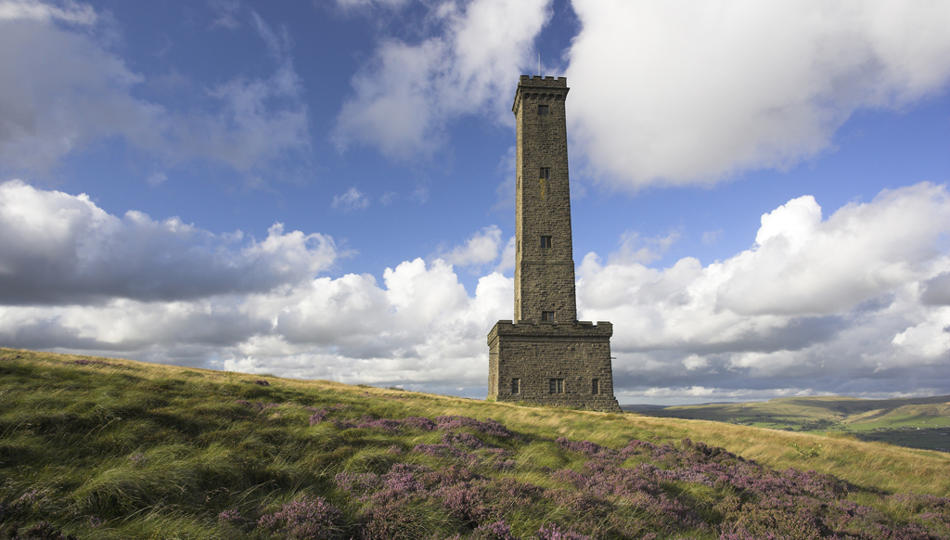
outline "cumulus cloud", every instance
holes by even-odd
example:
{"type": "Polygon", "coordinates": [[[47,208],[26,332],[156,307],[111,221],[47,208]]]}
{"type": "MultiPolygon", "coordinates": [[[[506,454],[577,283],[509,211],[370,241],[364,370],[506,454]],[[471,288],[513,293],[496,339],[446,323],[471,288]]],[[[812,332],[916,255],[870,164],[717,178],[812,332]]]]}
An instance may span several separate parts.
{"type": "Polygon", "coordinates": [[[658,260],[679,238],[681,234],[677,231],[672,231],[665,236],[653,237],[644,237],[635,231],[627,231],[621,235],[619,249],[610,255],[609,263],[633,262],[647,264],[658,260]]]}
{"type": "Polygon", "coordinates": [[[762,217],[755,248],[732,259],[725,265],[730,277],[720,285],[717,297],[718,306],[743,314],[828,314],[850,309],[910,280],[919,279],[945,244],[939,242],[948,230],[933,224],[950,224],[950,199],[944,187],[930,184],[920,184],[911,187],[882,192],[871,203],[846,205],[826,221],[821,220],[821,209],[812,197],[797,198],[762,217]]]}
{"type": "Polygon", "coordinates": [[[652,184],[712,183],[745,169],[788,167],[831,147],[835,131],[858,109],[899,107],[944,88],[950,75],[950,6],[944,2],[907,3],[882,1],[862,2],[785,1],[773,2],[658,2],[615,0],[573,0],[573,6],[582,28],[569,47],[567,75],[571,88],[569,115],[571,138],[593,169],[618,185],[637,188],[652,184]]]}
{"type": "MultiPolygon", "coordinates": [[[[156,221],[132,210],[121,217],[109,215],[85,197],[31,188],[19,181],[0,185],[0,341],[11,346],[111,354],[147,360],[282,375],[484,395],[487,358],[486,334],[497,319],[511,319],[513,280],[495,271],[479,278],[474,291],[466,290],[448,258],[406,260],[376,276],[370,274],[318,275],[337,256],[328,237],[273,227],[264,241],[211,234],[176,220],[156,221]]],[[[950,309],[939,300],[949,267],[950,195],[946,187],[924,183],[883,192],[868,202],[849,204],[825,216],[814,197],[799,197],[763,214],[753,247],[707,266],[688,256],[663,269],[628,258],[586,254],[576,273],[580,319],[612,321],[615,383],[621,401],[749,399],[801,394],[836,393],[871,396],[950,392],[950,309]]],[[[471,238],[491,237],[496,257],[501,240],[490,226],[471,238]]],[[[457,251],[463,259],[476,260],[477,248],[466,254],[468,242],[457,251]]]]}
{"type": "Polygon", "coordinates": [[[483,113],[486,109],[498,119],[510,122],[510,99],[513,84],[519,74],[519,67],[528,63],[533,40],[549,16],[549,0],[529,0],[514,2],[495,0],[476,0],[470,3],[444,2],[433,6],[429,16],[437,22],[438,34],[413,44],[395,39],[385,39],[377,49],[373,58],[352,80],[353,96],[346,100],[338,116],[333,138],[342,149],[357,141],[374,146],[391,157],[405,158],[431,152],[439,145],[447,121],[463,115],[483,113]]]}
{"type": "Polygon", "coordinates": [[[193,107],[181,111],[158,102],[137,98],[135,90],[147,80],[145,75],[131,71],[124,60],[97,39],[96,12],[88,5],[70,2],[59,8],[44,3],[0,2],[0,117],[0,160],[6,170],[48,170],[66,156],[106,137],[117,136],[173,165],[192,159],[209,159],[247,173],[287,153],[304,154],[309,148],[307,110],[300,96],[300,83],[290,58],[287,35],[274,31],[255,15],[255,29],[278,65],[272,76],[256,78],[238,77],[209,88],[206,97],[213,106],[203,110],[193,107]]]}
{"type": "Polygon", "coordinates": [[[871,202],[847,204],[825,219],[814,197],[799,197],[763,215],[754,246],[723,261],[702,266],[697,259],[683,258],[667,269],[655,269],[635,261],[620,259],[604,264],[596,254],[587,254],[578,270],[578,300],[583,319],[611,320],[616,327],[612,344],[619,380],[639,388],[700,386],[722,389],[784,387],[837,392],[950,390],[950,372],[941,368],[950,353],[950,320],[943,306],[926,304],[918,291],[927,284],[940,283],[950,264],[947,241],[950,230],[950,196],[946,187],[924,183],[880,193],[871,202]]]}
{"type": "Polygon", "coordinates": [[[894,336],[892,343],[909,353],[915,356],[942,362],[947,362],[947,354],[950,349],[950,308],[942,307],[926,313],[924,320],[908,328],[894,336]]]}
{"type": "Polygon", "coordinates": [[[174,219],[158,221],[133,210],[120,217],[105,212],[85,196],[33,188],[20,181],[0,183],[0,340],[5,346],[80,351],[180,364],[359,382],[417,385],[482,385],[485,379],[481,364],[487,331],[499,316],[511,312],[513,281],[494,272],[479,278],[472,294],[465,290],[451,264],[439,258],[428,263],[419,257],[384,270],[381,282],[369,274],[346,274],[339,277],[317,276],[339,256],[331,238],[318,233],[286,232],[280,224],[273,225],[264,240],[245,239],[244,234],[216,235],[174,219]]]}
{"type": "Polygon", "coordinates": [[[212,234],[174,218],[158,221],[141,212],[131,211],[120,217],[105,212],[84,194],[76,196],[57,191],[40,190],[15,180],[0,184],[0,298],[1,304],[38,304],[88,302],[102,302],[114,297],[142,300],[185,300],[220,294],[266,291],[278,286],[307,279],[328,268],[339,254],[331,237],[315,233],[285,232],[281,224],[273,224],[264,240],[244,239],[240,232],[224,236],[212,234]]]}
{"type": "MultiPolygon", "coordinates": [[[[287,361],[297,372],[309,376],[334,374],[333,378],[350,382],[403,383],[409,387],[451,381],[464,386],[480,386],[484,384],[485,335],[500,314],[511,311],[513,280],[494,273],[479,278],[474,294],[468,294],[450,265],[442,260],[427,263],[420,258],[384,270],[382,285],[369,275],[346,275],[340,278],[320,278],[296,289],[288,296],[260,295],[254,303],[253,312],[278,313],[272,337],[289,353],[277,362],[287,361]],[[323,365],[315,364],[311,355],[314,351],[325,356],[323,365]]],[[[239,346],[229,364],[259,371],[272,371],[272,349],[254,347],[247,343],[239,346]]]]}
{"type": "Polygon", "coordinates": [[[485,335],[500,313],[510,311],[513,281],[495,273],[480,278],[473,295],[468,295],[449,264],[438,260],[430,264],[418,258],[385,270],[382,285],[373,276],[348,274],[338,278],[323,277],[265,293],[218,296],[187,301],[157,302],[117,299],[100,306],[0,306],[0,339],[6,346],[97,351],[156,361],[312,378],[328,378],[347,382],[419,385],[452,381],[457,385],[484,385],[485,335]]]}
{"type": "Polygon", "coordinates": [[[455,247],[443,256],[446,261],[457,266],[476,266],[494,262],[498,257],[501,244],[501,230],[495,224],[482,229],[468,239],[464,245],[455,247]]]}

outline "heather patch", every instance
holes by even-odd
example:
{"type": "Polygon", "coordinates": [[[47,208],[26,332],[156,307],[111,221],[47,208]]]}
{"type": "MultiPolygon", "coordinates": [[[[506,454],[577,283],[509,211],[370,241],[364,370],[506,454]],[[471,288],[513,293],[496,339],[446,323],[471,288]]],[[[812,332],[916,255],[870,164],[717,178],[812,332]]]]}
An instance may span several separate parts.
{"type": "Polygon", "coordinates": [[[337,523],[341,517],[340,511],[320,497],[314,498],[304,498],[284,504],[279,510],[262,515],[258,521],[258,528],[284,538],[304,540],[305,539],[331,539],[339,536],[341,531],[337,523]]]}
{"type": "Polygon", "coordinates": [[[590,537],[580,534],[570,530],[563,530],[555,524],[550,524],[542,527],[538,532],[538,536],[539,540],[590,540],[590,537]]]}
{"type": "Polygon", "coordinates": [[[512,534],[510,526],[503,521],[498,521],[481,525],[475,529],[473,537],[482,540],[515,540],[515,538],[512,534]]]}
{"type": "Polygon", "coordinates": [[[361,503],[361,519],[373,530],[394,534],[393,525],[379,523],[383,516],[396,516],[395,508],[416,509],[397,517],[407,530],[429,530],[413,520],[419,508],[441,508],[448,517],[449,528],[472,538],[556,538],[637,537],[655,535],[659,537],[790,538],[920,538],[920,531],[939,530],[948,523],[945,498],[933,497],[894,497],[892,503],[915,518],[909,522],[896,521],[875,510],[846,499],[852,487],[830,475],[794,469],[774,470],[718,448],[686,439],[677,444],[660,444],[634,439],[618,450],[587,441],[559,437],[552,442],[565,453],[560,459],[571,466],[556,469],[511,459],[512,450],[501,445],[516,435],[499,423],[455,416],[435,418],[432,424],[414,416],[412,428],[403,420],[377,418],[360,420],[356,428],[395,434],[407,429],[443,432],[438,443],[418,443],[405,457],[421,456],[428,464],[393,463],[385,473],[341,473],[334,478],[338,488],[361,503]],[[560,522],[526,524],[526,516],[555,516],[560,522]],[[541,473],[550,480],[542,485],[516,479],[541,473]]]}

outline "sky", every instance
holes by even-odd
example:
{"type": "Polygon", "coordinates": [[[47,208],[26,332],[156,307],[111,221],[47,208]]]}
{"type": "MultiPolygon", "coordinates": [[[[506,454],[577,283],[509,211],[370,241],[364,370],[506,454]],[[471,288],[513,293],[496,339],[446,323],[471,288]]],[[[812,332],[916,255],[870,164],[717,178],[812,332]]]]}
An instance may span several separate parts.
{"type": "Polygon", "coordinates": [[[92,2],[0,0],[0,346],[111,356],[186,366],[385,386],[479,398],[487,394],[487,334],[496,320],[513,318],[514,132],[511,104],[520,73],[566,76],[570,170],[579,320],[611,320],[615,393],[621,403],[672,404],[831,394],[872,397],[950,394],[950,22],[949,2],[856,1],[388,0],[92,2]]]}

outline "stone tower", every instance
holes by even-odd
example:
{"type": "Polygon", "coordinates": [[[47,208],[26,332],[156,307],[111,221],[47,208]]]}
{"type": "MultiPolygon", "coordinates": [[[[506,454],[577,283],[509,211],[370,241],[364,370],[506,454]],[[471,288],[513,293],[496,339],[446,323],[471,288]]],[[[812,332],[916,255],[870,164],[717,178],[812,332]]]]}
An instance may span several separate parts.
{"type": "Polygon", "coordinates": [[[598,410],[620,411],[613,393],[610,351],[611,323],[577,321],[568,168],[565,105],[568,89],[565,78],[522,76],[515,94],[513,109],[517,124],[516,187],[516,252],[514,304],[514,321],[500,319],[488,334],[489,354],[489,399],[580,407],[598,410]]]}

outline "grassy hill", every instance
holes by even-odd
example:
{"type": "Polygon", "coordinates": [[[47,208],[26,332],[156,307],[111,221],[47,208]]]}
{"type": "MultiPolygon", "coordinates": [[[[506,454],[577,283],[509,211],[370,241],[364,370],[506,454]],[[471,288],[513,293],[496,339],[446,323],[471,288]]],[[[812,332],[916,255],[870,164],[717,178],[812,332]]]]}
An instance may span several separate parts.
{"type": "Polygon", "coordinates": [[[950,530],[950,458],[948,454],[824,436],[702,421],[532,407],[315,381],[304,381],[138,363],[129,361],[0,349],[0,537],[77,538],[643,538],[823,538],[949,538],[950,530]]]}
{"type": "Polygon", "coordinates": [[[847,434],[863,440],[881,441],[908,447],[950,451],[950,396],[877,400],[834,397],[781,398],[762,402],[728,403],[687,406],[631,408],[642,414],[658,417],[700,419],[770,428],[821,433],[827,432],[847,434]]]}

